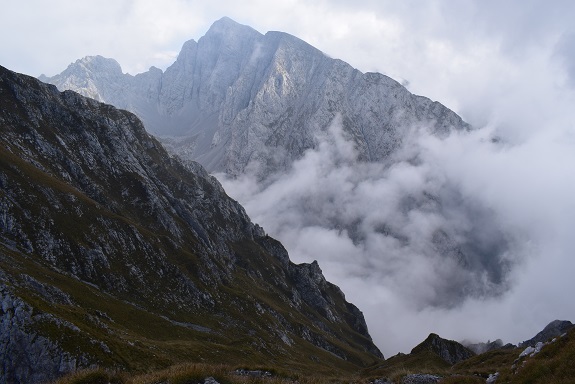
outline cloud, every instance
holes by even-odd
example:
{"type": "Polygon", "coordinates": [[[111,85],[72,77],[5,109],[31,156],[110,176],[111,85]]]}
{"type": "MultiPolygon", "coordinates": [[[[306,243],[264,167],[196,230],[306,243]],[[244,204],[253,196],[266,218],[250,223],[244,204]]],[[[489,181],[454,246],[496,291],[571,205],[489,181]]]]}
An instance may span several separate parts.
{"type": "Polygon", "coordinates": [[[373,337],[388,356],[399,351],[408,352],[431,331],[456,339],[475,338],[482,340],[503,338],[514,343],[529,338],[553,318],[573,318],[575,313],[569,304],[567,294],[575,287],[570,275],[575,262],[569,253],[574,244],[570,230],[575,227],[575,172],[570,165],[575,163],[575,137],[561,127],[552,127],[518,144],[493,141],[494,129],[487,128],[469,133],[454,133],[442,140],[422,132],[413,136],[407,148],[384,164],[356,162],[353,145],[345,140],[337,120],[325,136],[318,138],[319,145],[294,163],[290,171],[270,183],[260,185],[250,173],[233,180],[218,174],[227,191],[244,205],[251,217],[286,245],[292,259],[298,262],[318,260],[327,277],[338,284],[352,301],[364,311],[373,337]],[[413,161],[413,153],[418,153],[418,161],[413,161]]]}
{"type": "Polygon", "coordinates": [[[62,71],[72,62],[87,55],[101,55],[116,59],[122,66],[124,70],[133,74],[145,71],[152,65],[164,68],[173,62],[183,43],[207,29],[201,13],[194,12],[194,8],[190,2],[179,0],[169,0],[161,4],[149,0],[133,1],[126,0],[114,1],[109,0],[76,2],[67,0],[57,0],[47,3],[36,0],[32,0],[22,4],[14,3],[6,4],[0,17],[2,32],[1,40],[3,51],[0,55],[2,65],[14,70],[37,76],[41,73],[53,75],[62,71]]]}
{"type": "Polygon", "coordinates": [[[324,136],[318,137],[318,147],[306,152],[286,174],[278,175],[270,182],[258,183],[254,173],[231,179],[222,174],[218,175],[226,190],[243,204],[251,217],[286,246],[292,259],[298,262],[319,261],[327,277],[341,286],[351,300],[364,310],[377,343],[388,353],[413,347],[411,335],[405,329],[392,337],[389,332],[405,324],[403,316],[410,317],[418,335],[433,321],[424,326],[422,321],[434,316],[452,319],[471,301],[501,300],[514,286],[514,268],[530,256],[531,249],[523,243],[531,234],[532,227],[523,225],[517,212],[502,212],[512,217],[501,217],[499,203],[506,205],[505,196],[497,197],[475,188],[474,183],[483,182],[486,186],[497,187],[496,178],[490,176],[491,163],[481,163],[480,159],[497,157],[504,149],[488,140],[489,135],[482,131],[471,134],[453,134],[443,141],[422,131],[405,141],[406,146],[385,163],[358,162],[353,144],[345,140],[340,123],[337,118],[324,136]],[[460,159],[463,153],[472,155],[465,160],[460,159]],[[477,177],[466,179],[471,173],[477,177]]]}

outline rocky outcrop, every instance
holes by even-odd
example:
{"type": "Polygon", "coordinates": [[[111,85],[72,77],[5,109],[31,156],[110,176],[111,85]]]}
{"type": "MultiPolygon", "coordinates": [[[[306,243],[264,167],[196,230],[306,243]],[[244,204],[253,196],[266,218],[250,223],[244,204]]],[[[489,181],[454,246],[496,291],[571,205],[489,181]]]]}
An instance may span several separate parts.
{"type": "Polygon", "coordinates": [[[430,351],[438,356],[443,360],[451,365],[453,365],[465,360],[475,355],[472,351],[455,341],[443,339],[436,334],[432,333],[424,341],[412,349],[411,354],[416,354],[423,351],[430,351]]]}
{"type": "Polygon", "coordinates": [[[360,310],[346,301],[340,290],[326,281],[317,264],[293,265],[285,249],[250,220],[241,206],[227,196],[219,183],[198,164],[171,158],[159,143],[145,131],[137,116],[68,91],[61,94],[55,87],[0,67],[0,265],[5,303],[2,309],[1,359],[4,363],[3,380],[18,382],[44,381],[66,371],[93,364],[128,369],[140,364],[164,366],[179,359],[208,354],[214,359],[226,344],[236,345],[234,357],[281,358],[287,363],[302,350],[312,349],[314,358],[327,364],[336,356],[349,364],[366,365],[382,356],[372,342],[360,310]]]}
{"type": "Polygon", "coordinates": [[[1,304],[0,323],[0,352],[2,359],[2,373],[0,377],[0,383],[33,383],[56,379],[59,375],[81,368],[88,368],[89,362],[85,355],[81,353],[71,353],[63,351],[59,344],[34,329],[50,327],[61,328],[70,332],[80,332],[74,326],[59,319],[45,314],[34,314],[33,308],[19,298],[14,296],[6,285],[0,283],[0,300],[1,304]]]}
{"type": "Polygon", "coordinates": [[[404,384],[434,384],[439,382],[441,378],[441,377],[435,375],[427,374],[408,374],[402,379],[401,383],[404,384]]]}
{"type": "Polygon", "coordinates": [[[540,342],[544,343],[548,341],[554,337],[558,337],[565,333],[575,326],[570,321],[560,320],[554,320],[547,325],[544,329],[532,338],[523,342],[518,345],[521,347],[535,347],[536,344],[540,342]]]}

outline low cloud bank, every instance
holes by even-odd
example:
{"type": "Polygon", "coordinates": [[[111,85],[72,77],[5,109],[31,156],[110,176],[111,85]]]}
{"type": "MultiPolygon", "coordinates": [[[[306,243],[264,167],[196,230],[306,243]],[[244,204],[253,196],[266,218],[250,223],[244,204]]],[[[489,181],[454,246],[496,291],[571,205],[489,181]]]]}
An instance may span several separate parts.
{"type": "Polygon", "coordinates": [[[265,183],[258,183],[254,175],[246,174],[234,180],[216,174],[230,195],[242,203],[251,217],[285,245],[295,262],[318,260],[327,278],[342,288],[348,298],[363,310],[375,341],[387,356],[409,350],[433,331],[450,338],[504,339],[513,343],[529,337],[528,331],[557,317],[574,318],[575,312],[568,305],[564,290],[574,288],[569,276],[574,264],[568,250],[573,248],[569,228],[575,228],[575,205],[571,203],[575,188],[575,175],[564,165],[575,164],[574,140],[570,142],[549,134],[541,135],[515,146],[493,139],[495,133],[486,128],[469,133],[454,133],[443,141],[421,130],[406,138],[403,147],[384,163],[356,162],[356,153],[337,119],[318,141],[317,148],[308,151],[286,172],[265,183]]]}

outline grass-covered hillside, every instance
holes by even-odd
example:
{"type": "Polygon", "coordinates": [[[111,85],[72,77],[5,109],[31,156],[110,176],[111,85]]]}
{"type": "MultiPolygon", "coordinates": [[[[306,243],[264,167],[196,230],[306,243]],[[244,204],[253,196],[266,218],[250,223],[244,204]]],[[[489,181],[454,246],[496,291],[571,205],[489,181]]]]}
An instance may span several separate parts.
{"type": "Polygon", "coordinates": [[[185,362],[255,366],[266,365],[286,367],[295,372],[350,373],[379,361],[382,355],[372,342],[362,314],[337,287],[326,281],[317,263],[294,265],[282,245],[250,221],[242,207],[227,196],[217,181],[195,163],[184,163],[169,156],[158,142],[149,136],[134,114],[64,91],[0,67],[0,291],[1,313],[0,352],[3,363],[0,383],[44,382],[75,370],[93,367],[132,372],[145,372],[185,362]]]}

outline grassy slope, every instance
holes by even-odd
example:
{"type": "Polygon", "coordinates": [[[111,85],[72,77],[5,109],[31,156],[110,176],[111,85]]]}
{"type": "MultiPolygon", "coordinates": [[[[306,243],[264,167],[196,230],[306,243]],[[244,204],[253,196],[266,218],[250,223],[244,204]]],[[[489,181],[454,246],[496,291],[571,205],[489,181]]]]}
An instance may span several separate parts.
{"type": "MultiPolygon", "coordinates": [[[[77,326],[81,332],[60,326],[56,322],[44,321],[33,332],[56,341],[66,352],[86,354],[101,366],[113,369],[118,367],[134,372],[146,372],[185,362],[255,366],[277,366],[296,372],[315,372],[326,375],[344,375],[379,361],[375,356],[340,341],[337,335],[365,343],[366,339],[344,323],[330,324],[332,336],[318,328],[317,321],[325,321],[318,312],[304,303],[300,311],[293,308],[281,299],[290,294],[294,282],[270,283],[281,269],[280,262],[252,240],[232,245],[237,258],[247,265],[237,265],[228,280],[216,286],[201,280],[197,275],[199,256],[194,253],[196,239],[190,236],[183,245],[171,243],[166,232],[155,231],[144,215],[127,210],[109,209],[61,178],[50,163],[38,164],[30,161],[24,150],[7,140],[0,149],[0,184],[0,199],[8,202],[9,210],[22,232],[32,240],[42,228],[73,245],[70,252],[57,252],[56,261],[50,261],[35,253],[21,248],[21,239],[9,232],[0,243],[0,276],[11,292],[33,308],[33,315],[48,314],[77,326]],[[136,294],[133,287],[116,290],[105,285],[115,281],[104,278],[113,273],[117,276],[129,276],[128,261],[136,265],[141,258],[162,251],[168,261],[192,281],[199,289],[218,297],[214,308],[199,307],[193,311],[162,300],[164,292],[177,292],[169,278],[181,276],[168,271],[164,280],[147,280],[146,285],[152,286],[158,298],[136,294]],[[129,253],[116,252],[116,258],[110,258],[110,268],[96,269],[89,283],[66,271],[72,262],[82,265],[76,248],[112,243],[108,239],[110,227],[138,246],[137,237],[145,239],[152,250],[145,254],[141,248],[129,253]],[[347,361],[290,333],[292,345],[288,346],[277,336],[276,329],[281,326],[277,314],[299,327],[305,327],[323,336],[346,352],[347,361]],[[57,302],[30,287],[30,279],[45,287],[58,290],[69,296],[71,303],[57,302]],[[184,323],[194,324],[212,330],[208,332],[184,323]],[[255,303],[261,304],[265,310],[258,312],[255,303]],[[253,271],[261,273],[261,278],[254,278],[253,271]]],[[[18,130],[33,130],[26,125],[26,110],[9,104],[4,111],[10,119],[22,122],[22,126],[0,128],[18,130]]],[[[185,171],[174,166],[160,176],[169,185],[185,171]]],[[[110,202],[122,201],[118,187],[107,191],[110,202]]],[[[155,265],[140,265],[142,273],[155,276],[155,265]]],[[[338,308],[345,308],[346,302],[334,295],[338,308]]],[[[43,127],[46,137],[54,136],[51,127],[43,127]]],[[[166,160],[152,157],[157,165],[166,160]]],[[[35,150],[32,143],[28,154],[35,150]]],[[[23,78],[34,85],[33,79],[23,78]]],[[[186,226],[176,219],[177,225],[186,226]]]]}
{"type": "Polygon", "coordinates": [[[572,329],[567,335],[545,346],[540,353],[532,357],[518,359],[524,348],[503,349],[487,352],[473,357],[451,367],[437,356],[428,351],[411,355],[399,355],[388,359],[383,363],[363,371],[361,376],[366,380],[384,377],[391,379],[395,382],[400,382],[401,378],[407,374],[420,373],[434,374],[443,378],[440,382],[445,384],[466,383],[484,383],[490,374],[500,372],[496,383],[522,383],[541,384],[545,383],[558,384],[575,383],[575,329],[572,329]]]}
{"type": "Polygon", "coordinates": [[[566,336],[544,347],[541,352],[533,357],[523,358],[516,363],[516,368],[512,368],[522,350],[521,348],[491,351],[471,358],[454,366],[450,367],[435,355],[426,352],[413,355],[396,356],[359,374],[353,374],[341,372],[297,372],[275,365],[264,364],[258,367],[270,370],[275,374],[270,378],[249,378],[233,375],[235,365],[183,364],[147,374],[131,375],[101,371],[91,371],[79,373],[60,380],[57,384],[86,384],[104,382],[131,384],[149,384],[162,382],[177,383],[203,383],[203,378],[213,376],[221,383],[266,383],[273,384],[298,382],[303,383],[356,383],[367,384],[378,378],[386,377],[399,384],[403,376],[410,373],[427,373],[442,376],[441,384],[475,384],[484,383],[489,375],[499,371],[499,376],[496,383],[559,384],[575,383],[575,328],[566,336]]]}

